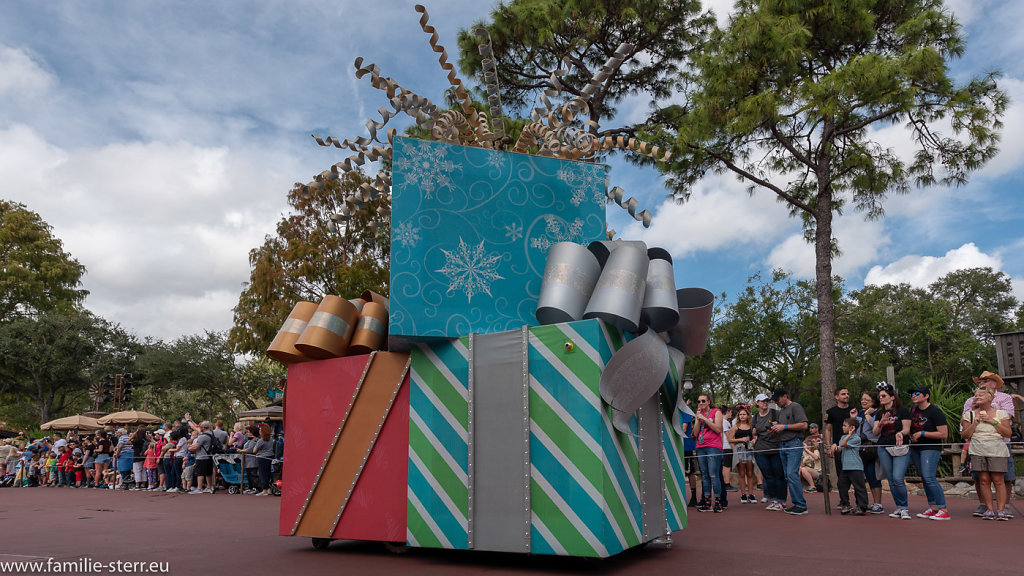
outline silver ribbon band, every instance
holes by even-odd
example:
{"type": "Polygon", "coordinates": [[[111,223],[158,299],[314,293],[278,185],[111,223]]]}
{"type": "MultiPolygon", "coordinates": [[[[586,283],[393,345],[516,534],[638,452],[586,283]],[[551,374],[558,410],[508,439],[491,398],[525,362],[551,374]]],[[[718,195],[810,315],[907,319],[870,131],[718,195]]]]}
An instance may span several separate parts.
{"type": "Polygon", "coordinates": [[[350,324],[341,318],[328,312],[318,311],[313,316],[307,325],[323,328],[335,334],[344,339],[349,337],[351,328],[350,324]]]}

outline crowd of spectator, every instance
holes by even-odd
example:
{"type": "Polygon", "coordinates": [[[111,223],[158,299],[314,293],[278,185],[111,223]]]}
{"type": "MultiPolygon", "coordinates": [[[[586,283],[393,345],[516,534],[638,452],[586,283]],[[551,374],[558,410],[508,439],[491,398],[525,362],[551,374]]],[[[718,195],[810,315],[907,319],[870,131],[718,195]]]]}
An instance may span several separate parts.
{"type": "Polygon", "coordinates": [[[5,484],[17,487],[36,487],[41,486],[166,492],[170,493],[213,494],[221,476],[220,485],[234,485],[246,493],[264,496],[272,494],[273,484],[272,465],[281,458],[282,438],[274,439],[272,427],[265,423],[247,426],[240,422],[235,424],[231,432],[225,430],[223,420],[195,422],[188,413],[179,421],[166,423],[158,427],[137,426],[130,430],[124,427],[87,434],[71,432],[65,437],[59,432],[32,442],[3,441],[0,445],[0,470],[5,484]]]}
{"type": "Polygon", "coordinates": [[[911,463],[920,476],[928,507],[914,516],[931,520],[950,520],[945,495],[937,477],[938,463],[951,426],[958,426],[965,442],[962,455],[967,463],[958,473],[972,476],[980,504],[973,515],[988,520],[1006,521],[1014,517],[1007,505],[1015,477],[1011,442],[1014,399],[1024,401],[1024,397],[1002,392],[1004,383],[999,375],[986,371],[973,380],[977,388],[963,407],[961,420],[949,422],[941,409],[931,403],[931,387],[920,385],[909,390],[910,407],[904,406],[895,388],[885,381],[860,394],[860,407],[852,405],[849,388],[841,387],[835,394],[835,405],[826,412],[824,435],[783,388],[755,397],[756,411],[745,405],[714,407],[708,394],[699,394],[694,415],[683,419],[687,473],[691,485],[690,506],[701,512],[723,512],[728,508],[729,492],[737,491],[728,482],[734,462],[739,473],[739,500],[742,504],[759,502],[753,487],[764,488],[760,501],[768,510],[803,516],[809,511],[803,493],[823,490],[823,461],[836,472],[840,513],[854,515],[885,514],[881,482],[887,479],[894,508],[890,518],[911,519],[905,477],[911,463]]]}

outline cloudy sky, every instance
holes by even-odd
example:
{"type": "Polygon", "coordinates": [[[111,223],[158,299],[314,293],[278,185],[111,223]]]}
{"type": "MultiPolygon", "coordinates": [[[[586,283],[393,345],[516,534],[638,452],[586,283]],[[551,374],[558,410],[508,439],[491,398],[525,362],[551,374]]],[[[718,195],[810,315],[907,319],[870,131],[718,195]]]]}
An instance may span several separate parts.
{"type": "MultiPolygon", "coordinates": [[[[340,151],[318,147],[309,135],[366,136],[364,124],[385,101],[382,94],[352,74],[352,60],[361,55],[408,88],[436,100],[447,85],[409,1],[368,2],[287,0],[254,3],[192,1],[88,2],[11,0],[0,4],[0,198],[21,202],[44,217],[73,256],[87,267],[88,309],[140,335],[165,339],[231,327],[231,310],[248,275],[247,251],[261,244],[286,208],[286,191],[343,158],[340,151]]],[[[884,221],[866,222],[853,211],[837,220],[836,231],[843,254],[834,267],[853,289],[868,283],[905,282],[923,286],[953,269],[989,265],[1012,276],[1018,297],[1024,297],[1024,197],[1018,192],[1024,173],[1024,38],[1015,28],[1024,18],[1024,3],[1013,0],[957,0],[949,4],[964,23],[969,41],[966,56],[954,65],[959,80],[996,68],[1004,72],[1002,84],[1012,97],[1000,154],[960,189],[930,188],[890,200],[884,221]]],[[[616,207],[609,208],[609,223],[622,234],[669,248],[677,260],[677,283],[735,294],[755,272],[782,266],[800,277],[813,278],[813,251],[802,239],[799,224],[767,193],[748,197],[742,184],[729,177],[710,177],[697,186],[689,203],[660,205],[665,191],[654,171],[614,163],[610,179],[657,214],[648,231],[631,226],[616,207]]],[[[494,2],[448,0],[426,3],[442,42],[455,55],[455,32],[486,16],[494,2]]],[[[620,107],[624,119],[640,118],[648,103],[637,100],[620,107]]],[[[902,128],[878,136],[896,147],[906,138],[902,128]]],[[[731,1],[704,2],[724,20],[731,1]]]]}

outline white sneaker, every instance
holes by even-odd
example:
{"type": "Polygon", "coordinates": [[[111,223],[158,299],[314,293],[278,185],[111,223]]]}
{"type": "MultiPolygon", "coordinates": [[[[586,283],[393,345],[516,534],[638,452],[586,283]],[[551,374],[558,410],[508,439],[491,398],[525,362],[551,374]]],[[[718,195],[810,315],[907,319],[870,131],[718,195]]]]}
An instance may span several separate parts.
{"type": "Polygon", "coordinates": [[[898,508],[893,511],[893,512],[889,514],[889,517],[894,518],[900,518],[902,509],[898,508]]]}
{"type": "Polygon", "coordinates": [[[170,488],[172,489],[168,489],[164,492],[169,493],[176,493],[178,492],[177,488],[170,488]]]}
{"type": "Polygon", "coordinates": [[[207,488],[202,491],[203,493],[212,494],[214,493],[214,489],[212,488],[207,488]]]}
{"type": "Polygon", "coordinates": [[[912,517],[910,514],[908,509],[903,509],[901,510],[900,511],[900,516],[898,516],[902,519],[912,519],[912,517]]]}

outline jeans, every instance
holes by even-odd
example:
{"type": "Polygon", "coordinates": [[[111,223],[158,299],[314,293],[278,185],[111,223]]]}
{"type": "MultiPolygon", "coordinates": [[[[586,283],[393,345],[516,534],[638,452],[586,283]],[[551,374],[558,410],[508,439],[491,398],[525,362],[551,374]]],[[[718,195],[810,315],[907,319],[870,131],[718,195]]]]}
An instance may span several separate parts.
{"type": "Polygon", "coordinates": [[[771,500],[784,501],[786,498],[785,477],[780,456],[777,452],[754,452],[754,458],[756,463],[761,472],[764,483],[764,495],[771,500]]]}
{"type": "Polygon", "coordinates": [[[873,461],[864,463],[864,472],[868,488],[881,488],[881,480],[877,477],[876,470],[876,463],[873,461]]]}
{"type": "Polygon", "coordinates": [[[806,501],[803,495],[803,489],[801,480],[799,474],[799,470],[803,449],[803,441],[799,438],[794,438],[780,443],[780,456],[785,476],[785,481],[789,491],[789,496],[794,507],[807,509],[806,501]]]}
{"type": "Polygon", "coordinates": [[[259,458],[257,467],[259,479],[262,490],[266,491],[269,490],[272,482],[272,476],[271,461],[266,458],[259,458]]]}
{"type": "Polygon", "coordinates": [[[885,448],[879,447],[878,452],[878,457],[886,476],[889,480],[890,490],[897,508],[908,508],[908,493],[904,480],[906,472],[910,462],[910,455],[895,457],[891,456],[885,448]]]}
{"type": "Polygon", "coordinates": [[[937,479],[937,468],[939,459],[941,454],[941,450],[921,449],[912,448],[910,454],[915,467],[921,475],[924,489],[927,499],[929,505],[934,507],[945,508],[946,504],[944,493],[937,479]]]}
{"type": "Polygon", "coordinates": [[[701,470],[702,482],[702,496],[709,501],[713,496],[717,496],[721,497],[722,492],[721,477],[721,471],[723,455],[722,449],[710,447],[701,447],[697,449],[698,464],[701,470]]]}
{"type": "Polygon", "coordinates": [[[168,469],[167,487],[168,489],[175,488],[179,490],[182,488],[181,482],[182,464],[183,459],[179,457],[174,457],[170,462],[168,469]]]}

